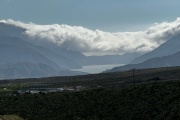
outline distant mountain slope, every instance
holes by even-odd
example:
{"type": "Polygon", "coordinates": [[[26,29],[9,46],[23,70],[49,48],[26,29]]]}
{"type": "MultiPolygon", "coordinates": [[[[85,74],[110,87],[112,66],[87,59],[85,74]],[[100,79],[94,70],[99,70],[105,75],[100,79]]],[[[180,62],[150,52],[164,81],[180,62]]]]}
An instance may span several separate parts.
{"type": "Polygon", "coordinates": [[[0,64],[11,63],[24,62],[39,63],[43,63],[53,67],[57,69],[61,68],[55,63],[42,54],[37,48],[37,47],[19,38],[9,37],[4,37],[0,36],[0,56],[1,56],[0,60],[0,64]]]}
{"type": "Polygon", "coordinates": [[[41,53],[49,59],[50,59],[54,62],[60,66],[68,69],[79,68],[82,66],[90,65],[94,65],[113,64],[126,64],[128,63],[137,57],[139,57],[139,54],[135,53],[130,53],[122,55],[114,55],[96,56],[86,56],[79,52],[70,50],[68,49],[59,47],[52,44],[45,40],[43,41],[45,42],[39,42],[42,41],[37,38],[33,38],[29,37],[25,34],[26,29],[12,25],[7,24],[3,23],[0,23],[0,36],[4,36],[11,37],[20,38],[29,43],[33,44],[34,46],[38,46],[38,49],[40,49],[41,53]]]}
{"type": "Polygon", "coordinates": [[[146,61],[142,63],[136,64],[131,64],[123,66],[113,68],[113,69],[105,71],[106,72],[111,72],[122,71],[129,70],[134,68],[139,69],[152,68],[167,67],[180,66],[180,52],[178,52],[172,55],[161,57],[153,58],[146,61]]]}
{"type": "Polygon", "coordinates": [[[81,68],[81,65],[76,62],[73,58],[69,58],[68,56],[70,56],[67,51],[64,52],[64,50],[60,49],[57,51],[53,51],[50,49],[49,49],[42,47],[38,46],[37,49],[45,56],[49,59],[51,60],[61,67],[61,68],[66,69],[72,69],[77,68],[75,69],[80,68],[81,68]],[[60,53],[64,53],[64,54],[62,54],[60,53]],[[65,53],[67,55],[64,55],[65,53]]]}
{"type": "Polygon", "coordinates": [[[44,38],[32,38],[26,34],[26,29],[12,25],[7,24],[3,23],[0,23],[0,74],[0,78],[16,78],[21,77],[19,78],[30,77],[40,77],[57,76],[55,75],[62,76],[87,74],[82,72],[72,71],[69,69],[78,69],[82,67],[82,66],[93,65],[119,64],[126,64],[128,63],[133,59],[140,55],[136,53],[130,53],[122,55],[116,55],[94,56],[86,56],[79,52],[70,50],[70,49],[60,47],[60,46],[43,39],[44,38]]]}
{"type": "Polygon", "coordinates": [[[21,33],[25,32],[26,29],[21,28],[13,25],[10,25],[3,23],[0,22],[0,36],[16,37],[18,37],[19,38],[23,36],[23,34],[21,33]]]}
{"type": "Polygon", "coordinates": [[[140,63],[152,58],[159,57],[168,56],[166,55],[171,55],[179,51],[180,51],[180,34],[177,35],[161,45],[157,48],[152,51],[141,56],[137,58],[131,62],[133,64],[140,63]]]}
{"type": "Polygon", "coordinates": [[[3,36],[0,36],[0,78],[20,78],[41,77],[58,76],[62,76],[67,75],[65,76],[78,75],[85,74],[85,73],[67,70],[70,68],[79,68],[80,66],[74,62],[69,59],[62,56],[51,51],[52,50],[48,50],[45,48],[36,46],[23,40],[19,38],[3,36]]]}
{"type": "Polygon", "coordinates": [[[57,70],[52,67],[42,63],[36,63],[24,62],[21,62],[17,63],[12,63],[0,64],[0,78],[3,79],[7,79],[24,78],[33,78],[42,77],[59,76],[69,76],[80,75],[84,75],[88,73],[86,73],[73,71],[67,70],[57,70]]]}
{"type": "Polygon", "coordinates": [[[42,77],[55,76],[59,75],[57,74],[57,70],[45,64],[41,63],[36,63],[24,62],[20,62],[18,63],[11,63],[1,64],[0,67],[0,75],[1,79],[6,78],[6,79],[23,78],[27,78],[42,77]]]}
{"type": "Polygon", "coordinates": [[[42,47],[36,46],[23,40],[19,38],[11,37],[6,37],[0,36],[0,56],[4,56],[0,59],[0,64],[3,63],[10,63],[23,62],[42,63],[58,68],[58,67],[63,69],[76,68],[80,68],[80,65],[79,65],[71,60],[61,55],[55,53],[50,50],[47,49],[42,47]]]}
{"type": "MultiPolygon", "coordinates": [[[[0,38],[1,40],[5,38],[7,39],[5,40],[4,41],[5,41],[12,45],[16,42],[17,45],[18,43],[20,48],[21,47],[22,47],[21,45],[25,44],[29,44],[23,47],[25,47],[26,47],[29,45],[34,46],[33,47],[33,49],[36,49],[40,53],[50,60],[57,64],[62,68],[67,69],[71,69],[76,68],[76,69],[81,67],[82,66],[75,62],[76,57],[82,56],[86,57],[80,53],[74,52],[69,50],[63,49],[57,46],[58,47],[56,47],[49,43],[50,44],[40,44],[38,39],[34,38],[31,39],[23,33],[27,30],[13,25],[9,25],[4,23],[0,23],[0,38]],[[11,44],[11,41],[15,38],[17,39],[12,42],[11,44]],[[20,42],[24,43],[23,44],[19,44],[20,42]],[[8,39],[10,39],[10,40],[6,40],[8,39]]],[[[2,41],[0,41],[0,45],[2,42],[2,41]]]]}

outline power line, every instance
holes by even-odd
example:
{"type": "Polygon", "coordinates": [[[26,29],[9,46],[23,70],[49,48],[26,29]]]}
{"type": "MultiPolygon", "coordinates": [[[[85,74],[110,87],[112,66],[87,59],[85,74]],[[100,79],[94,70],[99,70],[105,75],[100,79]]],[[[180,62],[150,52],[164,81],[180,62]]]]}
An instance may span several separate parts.
{"type": "Polygon", "coordinates": [[[135,86],[135,68],[133,68],[133,82],[135,86]]]}

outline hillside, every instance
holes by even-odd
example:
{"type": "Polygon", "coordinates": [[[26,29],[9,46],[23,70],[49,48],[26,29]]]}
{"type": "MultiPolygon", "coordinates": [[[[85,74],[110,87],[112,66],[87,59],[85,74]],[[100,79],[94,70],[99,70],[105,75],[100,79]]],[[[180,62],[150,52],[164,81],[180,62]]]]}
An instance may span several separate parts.
{"type": "Polygon", "coordinates": [[[157,83],[143,84],[135,86],[128,87],[123,89],[100,89],[84,91],[79,92],[59,93],[53,93],[36,95],[27,95],[11,97],[0,97],[1,104],[0,105],[0,110],[1,108],[0,114],[17,114],[21,116],[26,119],[33,120],[52,120],[56,119],[61,120],[73,119],[77,119],[84,120],[82,119],[96,120],[94,119],[101,120],[108,119],[139,120],[149,119],[150,120],[159,120],[168,119],[170,120],[180,118],[179,112],[180,102],[179,104],[180,99],[180,95],[179,91],[180,81],[172,81],[170,82],[161,82],[157,83]]]}
{"type": "Polygon", "coordinates": [[[148,69],[134,70],[135,76],[134,74],[135,82],[133,79],[133,71],[106,73],[97,74],[91,75],[87,75],[67,77],[56,77],[27,79],[5,80],[0,80],[0,115],[11,114],[15,114],[20,116],[25,119],[34,120],[44,120],[59,119],[63,120],[70,119],[89,119],[91,120],[98,119],[102,120],[107,119],[123,119],[127,120],[136,119],[134,120],[155,119],[174,119],[175,117],[179,117],[179,102],[180,98],[179,89],[180,84],[179,80],[180,76],[180,67],[165,67],[167,68],[148,69]],[[56,92],[33,94],[27,94],[15,96],[8,96],[15,90],[27,90],[31,88],[34,90],[39,87],[44,88],[68,88],[73,89],[78,87],[82,88],[78,90],[60,92],[56,92]]]}
{"type": "Polygon", "coordinates": [[[57,71],[57,70],[52,67],[42,63],[36,63],[24,62],[20,62],[18,63],[14,63],[0,64],[0,73],[1,79],[4,78],[8,79],[17,78],[27,78],[47,76],[47,77],[50,76],[55,76],[59,75],[57,71]]]}
{"type": "Polygon", "coordinates": [[[180,44],[180,35],[178,34],[176,35],[168,40],[168,41],[162,44],[157,48],[152,51],[145,54],[135,59],[130,63],[134,64],[141,63],[152,58],[161,57],[171,55],[180,51],[180,46],[179,48],[180,44]]]}
{"type": "Polygon", "coordinates": [[[59,69],[57,64],[55,63],[47,57],[40,51],[39,52],[38,47],[23,40],[19,38],[10,37],[6,37],[0,36],[0,56],[2,56],[0,60],[0,64],[14,63],[23,62],[39,63],[43,63],[52,67],[59,69]]]}
{"type": "MultiPolygon", "coordinates": [[[[25,28],[11,24],[7,24],[0,21],[0,57],[1,55],[0,64],[0,78],[3,79],[29,78],[39,77],[60,76],[64,76],[81,75],[88,74],[83,72],[71,71],[73,69],[79,69],[83,66],[92,65],[96,65],[119,64],[126,64],[133,60],[140,55],[136,53],[129,53],[122,55],[115,55],[93,56],[84,56],[81,52],[75,51],[70,48],[64,48],[57,44],[47,40],[43,37],[40,38],[29,36],[26,33],[29,31],[25,28]],[[43,65],[48,70],[43,70],[39,65],[39,64],[43,65]],[[32,67],[27,67],[31,65],[37,69],[32,69],[32,67]],[[23,71],[22,73],[19,71],[23,71]],[[32,72],[36,71],[36,73],[32,72]],[[26,65],[23,64],[26,63],[26,65]]],[[[56,38],[59,39],[61,38],[56,38]]]]}
{"type": "Polygon", "coordinates": [[[62,55],[56,53],[51,51],[51,50],[38,46],[35,45],[20,38],[3,36],[0,36],[0,55],[3,56],[0,61],[0,64],[7,63],[27,62],[36,63],[43,63],[51,66],[57,69],[62,68],[60,69],[75,68],[79,68],[80,66],[78,64],[67,58],[62,55]]]}
{"type": "Polygon", "coordinates": [[[42,47],[36,46],[30,43],[19,38],[14,37],[0,36],[0,57],[1,55],[0,64],[0,78],[8,79],[23,78],[24,78],[45,77],[62,75],[63,76],[67,76],[84,74],[86,73],[80,72],[76,72],[68,70],[68,69],[73,68],[80,68],[81,66],[74,62],[70,59],[65,57],[64,56],[42,47]]]}
{"type": "Polygon", "coordinates": [[[136,64],[130,64],[118,67],[116,67],[110,70],[104,71],[107,72],[112,72],[121,71],[130,70],[134,68],[137,69],[141,69],[154,68],[167,67],[180,66],[180,60],[179,62],[180,56],[180,52],[178,52],[172,55],[161,57],[153,58],[146,61],[142,63],[136,64]]]}

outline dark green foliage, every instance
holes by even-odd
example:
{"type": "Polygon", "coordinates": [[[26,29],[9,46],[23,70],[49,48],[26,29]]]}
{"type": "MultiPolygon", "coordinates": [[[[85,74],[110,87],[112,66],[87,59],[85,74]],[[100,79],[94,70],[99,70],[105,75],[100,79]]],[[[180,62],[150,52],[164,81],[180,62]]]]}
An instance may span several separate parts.
{"type": "Polygon", "coordinates": [[[51,93],[47,94],[27,95],[23,95],[7,97],[0,97],[0,115],[9,114],[15,114],[20,116],[29,120],[69,120],[81,120],[85,119],[94,120],[98,119],[105,120],[156,120],[154,119],[161,120],[165,119],[170,120],[180,119],[180,82],[176,82],[170,81],[172,82],[164,82],[147,84],[143,84],[135,86],[131,86],[127,88],[123,89],[100,89],[83,91],[79,92],[63,93],[51,93]]]}

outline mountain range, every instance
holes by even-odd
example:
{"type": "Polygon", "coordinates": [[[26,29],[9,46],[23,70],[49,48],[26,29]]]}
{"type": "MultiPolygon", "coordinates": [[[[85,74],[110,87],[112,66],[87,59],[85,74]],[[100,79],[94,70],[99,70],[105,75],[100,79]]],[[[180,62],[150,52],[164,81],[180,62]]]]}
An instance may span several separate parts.
{"type": "Polygon", "coordinates": [[[45,48],[36,46],[23,40],[19,38],[12,37],[0,36],[0,57],[1,55],[0,62],[0,77],[1,79],[6,78],[21,78],[40,77],[44,77],[66,75],[77,75],[86,74],[82,72],[77,72],[69,71],[68,68],[77,68],[81,67],[70,59],[66,58],[61,55],[55,53],[45,48]]]}
{"type": "Polygon", "coordinates": [[[13,25],[2,23],[0,23],[0,57],[1,55],[0,62],[0,79],[4,79],[19,78],[45,77],[54,76],[65,76],[80,75],[89,74],[84,72],[70,71],[73,69],[78,69],[84,66],[98,65],[117,64],[126,64],[126,65],[114,68],[110,70],[106,70],[105,72],[111,72],[129,70],[134,68],[138,69],[163,67],[180,66],[180,61],[179,63],[180,55],[180,34],[175,35],[155,49],[143,55],[135,52],[133,53],[129,53],[122,55],[117,54],[115,55],[90,56],[87,56],[79,52],[64,48],[49,42],[43,38],[42,39],[36,38],[32,38],[26,35],[25,33],[27,30],[23,28],[13,25]],[[45,42],[39,42],[43,40],[45,42]]]}
{"type": "Polygon", "coordinates": [[[165,67],[180,66],[180,36],[178,33],[177,35],[170,39],[166,42],[161,45],[157,48],[152,51],[141,56],[135,59],[130,63],[132,64],[123,65],[125,66],[116,67],[110,70],[106,70],[105,72],[112,72],[121,71],[130,70],[134,68],[138,69],[153,68],[165,67]]]}
{"type": "Polygon", "coordinates": [[[143,55],[139,57],[138,57],[131,62],[132,64],[141,63],[149,59],[157,57],[161,57],[171,55],[175,53],[180,51],[180,34],[178,34],[176,35],[168,40],[168,41],[164,43],[157,48],[150,52],[143,55]]]}
{"type": "Polygon", "coordinates": [[[16,78],[24,78],[39,77],[60,76],[83,75],[88,73],[72,71],[69,69],[78,69],[82,67],[82,66],[93,65],[119,64],[126,64],[133,60],[135,58],[139,56],[141,55],[137,53],[129,53],[122,55],[115,55],[93,56],[86,56],[79,52],[73,51],[53,45],[47,41],[48,42],[42,42],[45,44],[39,44],[39,39],[35,38],[31,38],[26,35],[25,34],[26,29],[12,25],[7,24],[3,23],[0,23],[0,57],[1,55],[0,62],[0,79],[2,79],[9,78],[7,79],[16,78]]]}

